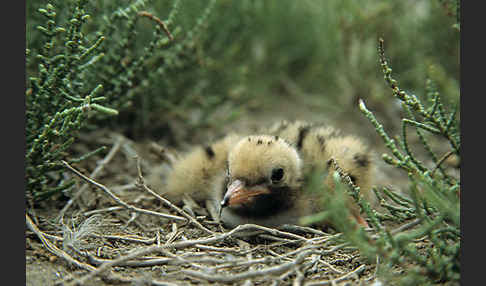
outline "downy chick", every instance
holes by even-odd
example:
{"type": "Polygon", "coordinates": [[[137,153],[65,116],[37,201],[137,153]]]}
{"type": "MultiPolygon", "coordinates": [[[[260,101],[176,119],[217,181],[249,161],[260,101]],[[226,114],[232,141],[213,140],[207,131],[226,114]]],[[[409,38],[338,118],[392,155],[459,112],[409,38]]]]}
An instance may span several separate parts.
{"type": "MultiPolygon", "coordinates": [[[[165,196],[177,202],[183,194],[188,194],[197,201],[207,200],[216,208],[220,210],[221,220],[225,225],[232,227],[246,223],[252,223],[273,227],[285,224],[298,224],[301,216],[321,211],[323,207],[314,195],[304,191],[304,174],[316,168],[327,168],[330,159],[334,158],[366,195],[371,185],[372,167],[369,152],[359,139],[351,136],[341,136],[339,131],[327,126],[298,121],[290,123],[284,121],[267,130],[264,135],[254,135],[246,136],[232,134],[208,146],[197,148],[173,166],[173,171],[169,174],[165,196]]],[[[359,215],[359,208],[350,201],[349,206],[353,215],[359,223],[366,225],[366,221],[359,215]]],[[[332,176],[327,176],[324,182],[332,191],[333,185],[332,176]]]]}

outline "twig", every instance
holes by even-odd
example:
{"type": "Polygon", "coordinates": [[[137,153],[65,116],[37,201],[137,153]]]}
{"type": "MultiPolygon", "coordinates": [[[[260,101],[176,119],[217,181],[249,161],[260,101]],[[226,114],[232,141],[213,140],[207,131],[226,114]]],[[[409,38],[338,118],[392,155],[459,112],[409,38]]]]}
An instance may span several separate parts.
{"type": "Polygon", "coordinates": [[[174,40],[173,36],[170,32],[166,24],[161,20],[157,17],[150,13],[146,11],[142,11],[137,13],[139,14],[137,15],[146,17],[156,22],[164,31],[170,40],[172,41],[174,40]]]}
{"type": "Polygon", "coordinates": [[[336,285],[334,284],[348,279],[352,276],[354,275],[358,275],[363,271],[365,270],[366,266],[365,264],[361,265],[354,270],[345,274],[342,276],[338,278],[330,280],[316,281],[309,282],[304,284],[306,286],[325,285],[336,285]]]}
{"type": "Polygon", "coordinates": [[[105,212],[109,212],[119,210],[124,208],[121,206],[112,206],[114,207],[110,207],[102,209],[98,209],[90,211],[84,212],[83,215],[86,216],[90,216],[94,214],[97,214],[105,212]]]}
{"type": "Polygon", "coordinates": [[[276,258],[265,257],[264,258],[254,259],[250,259],[242,261],[240,260],[229,261],[211,268],[210,269],[211,271],[215,270],[227,268],[232,267],[239,267],[243,266],[245,267],[263,263],[268,264],[268,263],[276,261],[276,258]]]}
{"type": "Polygon", "coordinates": [[[117,240],[121,240],[129,242],[134,242],[141,243],[145,244],[150,245],[156,242],[156,237],[152,238],[140,238],[128,236],[107,235],[100,235],[94,234],[95,237],[98,237],[108,239],[117,240]]]}
{"type": "Polygon", "coordinates": [[[306,257],[312,254],[319,254],[319,252],[315,250],[306,250],[297,255],[297,256],[293,261],[279,265],[262,269],[252,271],[248,271],[240,273],[228,275],[218,275],[205,273],[192,270],[182,270],[182,273],[196,278],[203,279],[208,281],[215,282],[230,283],[243,280],[260,276],[275,275],[283,273],[295,267],[303,262],[306,257]]]}
{"type": "MultiPolygon", "coordinates": [[[[250,247],[251,246],[247,243],[241,240],[239,240],[238,243],[239,247],[243,249],[248,250],[250,247]]],[[[251,252],[248,252],[246,255],[246,259],[249,261],[253,260],[253,256],[251,252]]],[[[253,286],[251,279],[246,279],[243,285],[246,286],[246,285],[251,286],[253,286]]],[[[249,270],[252,271],[254,271],[256,266],[255,264],[250,264],[249,270]]]]}
{"type": "MultiPolygon", "coordinates": [[[[59,241],[63,241],[63,239],[64,238],[60,237],[46,233],[47,232],[43,232],[44,237],[45,237],[52,240],[59,241]]],[[[27,230],[26,234],[31,235],[35,234],[36,233],[32,233],[28,231],[27,230]]]]}
{"type": "MultiPolygon", "coordinates": [[[[394,235],[398,233],[402,232],[415,226],[421,223],[422,221],[423,220],[419,218],[412,221],[404,224],[390,231],[390,235],[394,235]]],[[[375,234],[371,236],[372,239],[376,239],[380,237],[380,235],[376,234],[375,234]]]]}
{"type": "Polygon", "coordinates": [[[47,239],[42,231],[36,226],[28,215],[29,214],[25,214],[27,227],[36,234],[48,251],[57,256],[64,259],[73,265],[77,267],[85,270],[92,271],[96,270],[96,268],[88,264],[83,263],[75,259],[68,254],[62,250],[56,247],[52,242],[47,239]]]}
{"type": "MultiPolygon", "coordinates": [[[[118,151],[123,141],[123,137],[119,136],[116,141],[115,143],[109,152],[105,157],[103,160],[101,160],[95,169],[90,175],[91,179],[95,179],[102,170],[112,159],[118,151]]],[[[58,217],[59,221],[64,215],[69,208],[84,192],[87,188],[89,184],[84,184],[72,198],[70,199],[59,213],[58,217]]]]}
{"type": "Polygon", "coordinates": [[[131,284],[129,285],[141,285],[160,286],[178,286],[178,284],[167,282],[165,281],[155,280],[148,278],[141,278],[136,279],[131,279],[131,284]]]}
{"type": "MultiPolygon", "coordinates": [[[[175,263],[170,263],[175,261],[177,259],[171,258],[167,258],[163,257],[165,258],[158,258],[148,259],[140,261],[131,261],[133,260],[123,262],[123,263],[118,264],[118,266],[137,267],[143,267],[161,265],[173,264],[175,263]]],[[[107,259],[102,259],[91,255],[88,256],[90,263],[91,263],[95,265],[100,265],[104,263],[110,262],[113,260],[107,259]]]]}
{"type": "Polygon", "coordinates": [[[303,242],[300,240],[295,240],[284,238],[279,237],[267,234],[259,234],[258,237],[269,240],[278,242],[282,242],[281,243],[280,245],[291,244],[298,244],[303,242]]]}
{"type": "Polygon", "coordinates": [[[266,250],[267,252],[268,253],[274,256],[274,257],[278,257],[279,259],[292,260],[289,258],[285,257],[282,255],[276,252],[271,249],[268,249],[266,250]]]}
{"type": "MultiPolygon", "coordinates": [[[[323,246],[310,245],[291,252],[286,254],[282,258],[288,257],[292,254],[297,254],[297,257],[286,263],[280,264],[280,265],[257,270],[251,270],[241,273],[229,275],[216,275],[213,273],[209,274],[205,272],[201,272],[190,270],[182,270],[182,273],[197,278],[212,282],[232,283],[234,282],[248,279],[261,276],[274,275],[285,273],[289,271],[293,272],[294,267],[301,265],[305,258],[311,254],[328,255],[343,247],[344,245],[339,245],[328,250],[320,251],[316,249],[323,246]]],[[[255,260],[252,262],[264,262],[259,260],[255,260]]],[[[315,260],[310,264],[305,265],[310,265],[315,263],[315,260]]],[[[275,259],[271,259],[272,262],[275,259]]],[[[243,265],[247,265],[248,262],[243,265]]]]}
{"type": "Polygon", "coordinates": [[[345,273],[333,267],[332,265],[325,261],[321,259],[319,259],[319,262],[323,264],[329,268],[332,272],[339,274],[342,274],[345,273]]]}
{"type": "Polygon", "coordinates": [[[113,186],[112,189],[114,191],[117,193],[119,193],[127,190],[134,189],[136,187],[134,183],[128,183],[130,184],[126,184],[117,186],[113,186]]]}
{"type": "MultiPolygon", "coordinates": [[[[58,248],[51,242],[46,238],[44,233],[35,225],[29,216],[25,213],[27,227],[36,234],[48,251],[61,258],[66,260],[71,264],[79,268],[90,271],[96,271],[96,268],[88,264],[79,261],[75,259],[71,256],[62,250],[58,248]]],[[[108,274],[101,277],[105,280],[110,281],[114,283],[126,283],[130,281],[130,280],[126,278],[112,273],[108,273],[108,274]]],[[[70,275],[65,279],[55,284],[63,284],[66,279],[70,279],[73,277],[70,275]]]]}
{"type": "MultiPolygon", "coordinates": [[[[291,269],[287,271],[282,274],[278,277],[278,280],[273,280],[274,282],[280,280],[278,281],[282,281],[284,280],[294,272],[293,269],[291,269]]],[[[278,283],[275,285],[279,285],[278,283]]]]}
{"type": "Polygon", "coordinates": [[[302,232],[320,235],[324,236],[325,235],[329,235],[329,234],[314,228],[296,225],[285,224],[278,228],[285,231],[294,232],[302,232]]]}
{"type": "Polygon", "coordinates": [[[217,247],[213,246],[203,245],[196,244],[195,247],[201,249],[211,251],[236,254],[242,255],[245,254],[249,251],[252,251],[253,249],[246,250],[238,249],[233,249],[226,247],[217,247]]]}
{"type": "MultiPolygon", "coordinates": [[[[287,237],[298,241],[302,241],[310,244],[314,244],[314,242],[302,236],[293,233],[282,231],[279,230],[274,228],[270,228],[258,225],[251,225],[253,226],[253,230],[258,230],[263,231],[267,233],[269,233],[275,236],[287,237]]],[[[248,224],[246,225],[250,225],[252,224],[248,224]]]]}
{"type": "Polygon", "coordinates": [[[402,225],[390,231],[390,234],[394,235],[395,234],[399,233],[403,231],[411,228],[421,223],[422,221],[422,219],[416,219],[408,223],[402,225]]]}
{"type": "Polygon", "coordinates": [[[129,220],[126,222],[125,227],[125,228],[129,226],[130,224],[131,223],[135,221],[138,217],[139,214],[135,212],[133,213],[131,213],[129,220]]]}
{"type": "Polygon", "coordinates": [[[168,238],[166,238],[166,243],[164,244],[169,244],[173,242],[177,237],[180,233],[179,233],[177,228],[177,224],[173,223],[172,226],[172,231],[168,236],[168,238]]]}
{"type": "Polygon", "coordinates": [[[97,187],[110,197],[117,203],[129,210],[134,212],[151,215],[161,217],[167,219],[171,219],[181,221],[186,221],[186,219],[182,217],[157,212],[138,208],[128,204],[119,198],[115,195],[105,186],[95,181],[84,175],[77,170],[70,166],[66,161],[62,160],[62,163],[70,170],[82,179],[97,187]]]}
{"type": "MultiPolygon", "coordinates": [[[[221,234],[215,234],[209,237],[201,239],[180,241],[168,244],[164,244],[157,246],[153,246],[139,249],[113,260],[109,262],[104,263],[94,271],[74,281],[77,285],[82,284],[96,276],[101,274],[112,267],[124,262],[130,260],[153,253],[159,252],[163,253],[167,251],[167,249],[181,249],[198,245],[211,244],[223,241],[226,239],[231,237],[238,233],[253,230],[260,227],[252,224],[244,224],[246,225],[241,225],[228,232],[221,234]]],[[[301,249],[306,253],[316,253],[317,245],[311,245],[310,249],[301,249]]],[[[330,253],[334,248],[333,249],[319,253],[324,255],[330,253]]],[[[265,228],[271,231],[273,229],[265,228]]]]}
{"type": "Polygon", "coordinates": [[[431,174],[433,176],[435,172],[447,158],[453,154],[454,154],[454,150],[453,152],[452,150],[448,152],[439,160],[438,161],[436,165],[432,171],[431,174]]]}
{"type": "Polygon", "coordinates": [[[295,270],[296,276],[292,284],[294,286],[298,286],[302,285],[303,282],[305,277],[301,270],[297,267],[295,270]]]}
{"type": "Polygon", "coordinates": [[[164,198],[149,188],[145,183],[142,174],[140,162],[140,159],[137,155],[137,161],[138,179],[136,183],[136,186],[141,188],[164,203],[164,204],[172,209],[187,219],[193,225],[209,234],[213,234],[215,233],[202,225],[195,219],[186,212],[173,204],[168,200],[164,198]]]}

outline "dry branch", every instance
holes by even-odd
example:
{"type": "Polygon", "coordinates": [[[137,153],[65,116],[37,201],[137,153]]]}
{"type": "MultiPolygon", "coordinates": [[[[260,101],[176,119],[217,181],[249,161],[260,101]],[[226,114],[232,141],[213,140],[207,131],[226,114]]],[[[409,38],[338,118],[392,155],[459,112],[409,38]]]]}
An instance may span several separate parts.
{"type": "MultiPolygon", "coordinates": [[[[262,227],[257,225],[249,224],[241,225],[228,232],[220,234],[215,234],[205,238],[181,241],[142,248],[131,252],[116,259],[101,264],[97,269],[86,275],[76,280],[75,283],[82,284],[88,280],[100,274],[114,266],[120,265],[125,262],[151,254],[158,253],[165,253],[170,249],[182,249],[192,247],[198,245],[207,245],[222,242],[229,238],[235,237],[236,234],[239,234],[254,230],[267,231],[275,235],[289,236],[295,238],[293,234],[288,233],[269,228],[262,227]]],[[[324,255],[332,253],[338,249],[342,248],[342,245],[333,248],[329,250],[317,252],[317,248],[322,247],[322,245],[316,245],[307,239],[309,246],[301,248],[292,254],[297,254],[297,258],[290,263],[285,264],[275,267],[271,267],[260,272],[242,274],[239,274],[240,279],[247,279],[247,278],[261,275],[278,274],[283,273],[295,265],[300,263],[309,255],[313,253],[324,255]]],[[[187,275],[197,276],[201,278],[205,275],[189,271],[187,275]]],[[[220,278],[222,281],[236,278],[220,278]]]]}
{"type": "Polygon", "coordinates": [[[166,24],[161,20],[157,17],[150,13],[146,11],[142,11],[138,13],[139,16],[143,16],[148,18],[156,22],[162,29],[166,34],[171,41],[174,40],[173,36],[170,32],[166,24]]]}
{"type": "Polygon", "coordinates": [[[143,177],[142,174],[140,163],[140,159],[141,158],[137,157],[137,161],[138,179],[136,185],[144,190],[161,201],[162,202],[167,206],[174,210],[178,213],[186,218],[192,224],[198,228],[209,234],[215,233],[202,225],[196,220],[186,212],[173,204],[168,200],[164,198],[152,190],[146,185],[143,177]]]}
{"type": "Polygon", "coordinates": [[[119,198],[105,186],[95,181],[84,175],[80,172],[71,166],[65,161],[61,161],[68,169],[87,182],[95,186],[106,194],[110,197],[116,202],[128,210],[138,213],[146,214],[164,218],[169,219],[181,221],[186,221],[186,219],[182,217],[148,210],[142,209],[131,205],[125,202],[119,198]]]}
{"type": "Polygon", "coordinates": [[[96,268],[88,264],[79,261],[75,259],[67,253],[60,249],[45,237],[44,233],[35,225],[29,216],[25,213],[27,227],[36,234],[48,251],[57,256],[67,261],[71,264],[81,269],[92,271],[96,270],[96,268]]]}
{"type": "Polygon", "coordinates": [[[347,280],[353,277],[353,276],[357,276],[366,269],[366,265],[363,264],[358,267],[354,270],[343,275],[338,278],[330,280],[314,281],[303,284],[306,286],[328,285],[336,285],[336,283],[347,280]]]}
{"type": "Polygon", "coordinates": [[[297,266],[303,262],[305,258],[312,254],[319,254],[319,252],[315,250],[306,250],[297,255],[297,256],[293,261],[276,266],[270,267],[265,268],[260,270],[252,270],[245,272],[235,274],[223,275],[210,274],[191,270],[182,270],[183,273],[190,276],[209,281],[214,282],[231,283],[251,278],[269,275],[277,275],[285,272],[297,266]]]}
{"type": "MultiPolygon", "coordinates": [[[[123,141],[123,137],[119,136],[118,136],[115,143],[103,160],[101,160],[95,169],[90,175],[90,178],[95,179],[99,175],[102,170],[112,159],[118,151],[123,141]]],[[[62,219],[64,215],[71,205],[82,195],[89,185],[90,184],[84,184],[74,195],[66,204],[60,212],[58,216],[58,219],[62,219]]]]}

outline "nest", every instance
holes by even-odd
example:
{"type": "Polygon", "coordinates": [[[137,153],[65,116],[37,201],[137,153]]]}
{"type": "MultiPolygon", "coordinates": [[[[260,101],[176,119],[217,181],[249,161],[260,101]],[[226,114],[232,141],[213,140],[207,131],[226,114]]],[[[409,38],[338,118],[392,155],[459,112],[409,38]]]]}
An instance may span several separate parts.
{"type": "Polygon", "coordinates": [[[340,233],[327,232],[309,227],[286,225],[277,229],[248,224],[231,229],[226,229],[208,216],[203,208],[195,212],[180,208],[161,196],[146,184],[141,169],[152,170],[160,161],[160,149],[156,148],[158,155],[142,152],[155,149],[143,144],[137,145],[117,133],[97,138],[111,138],[111,150],[101,159],[84,166],[74,166],[63,162],[72,175],[80,178],[79,185],[70,196],[70,200],[55,212],[46,207],[42,209],[32,209],[26,214],[27,232],[27,262],[40,252],[60,270],[50,283],[61,285],[91,285],[95,280],[98,286],[125,283],[133,285],[190,285],[194,284],[295,285],[334,285],[361,284],[375,279],[375,264],[361,257],[358,251],[343,240],[340,233]]]}

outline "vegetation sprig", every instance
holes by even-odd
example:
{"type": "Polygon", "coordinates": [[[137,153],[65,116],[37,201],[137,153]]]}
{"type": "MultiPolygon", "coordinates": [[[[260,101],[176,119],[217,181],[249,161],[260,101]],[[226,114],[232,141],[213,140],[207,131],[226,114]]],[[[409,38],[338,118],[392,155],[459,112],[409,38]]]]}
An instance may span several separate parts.
{"type": "MultiPolygon", "coordinates": [[[[35,58],[39,61],[37,75],[29,77],[29,84],[26,93],[26,166],[27,194],[30,199],[36,200],[44,198],[73,186],[74,181],[64,179],[60,171],[63,167],[59,160],[66,157],[67,151],[74,141],[76,132],[82,128],[91,110],[108,115],[116,115],[118,111],[101,104],[107,98],[100,95],[104,87],[100,84],[87,84],[82,81],[82,74],[92,69],[87,63],[100,56],[99,48],[105,38],[99,37],[93,42],[88,41],[81,31],[82,26],[87,22],[90,16],[85,12],[84,8],[87,1],[76,1],[73,7],[73,12],[71,17],[64,27],[56,25],[56,9],[53,1],[48,1],[45,7],[38,10],[46,19],[45,25],[36,27],[45,36],[45,43],[35,58]],[[63,40],[62,34],[66,35],[63,40]]],[[[103,150],[101,148],[89,154],[92,155],[103,150]]]]}
{"type": "MultiPolygon", "coordinates": [[[[404,284],[410,284],[419,281],[423,283],[434,283],[442,281],[458,281],[460,277],[460,199],[459,195],[460,179],[448,174],[446,169],[441,166],[445,156],[439,157],[433,152],[426,133],[439,137],[448,142],[452,149],[445,154],[460,156],[460,138],[457,117],[457,110],[447,113],[444,109],[438,91],[431,89],[431,81],[427,81],[429,106],[425,106],[417,96],[410,94],[399,88],[397,81],[392,78],[391,70],[385,57],[384,46],[384,41],[380,38],[378,48],[380,61],[385,79],[392,91],[394,96],[400,100],[405,113],[409,118],[402,118],[402,136],[398,145],[385,131],[372,112],[368,110],[363,100],[359,102],[360,109],[384,141],[388,149],[392,152],[393,156],[384,155],[385,162],[404,170],[408,173],[410,185],[410,198],[386,188],[383,189],[383,194],[393,202],[396,207],[392,209],[390,204],[385,206],[395,221],[400,221],[418,218],[420,222],[415,229],[392,236],[388,234],[380,234],[378,239],[383,241],[382,247],[377,250],[375,254],[381,256],[385,269],[396,265],[400,265],[405,268],[409,265],[414,265],[408,273],[397,279],[404,284]],[[420,161],[411,151],[407,136],[407,126],[414,127],[425,151],[434,164],[428,166],[420,161]],[[426,251],[422,250],[421,244],[416,242],[419,238],[426,246],[426,251]],[[440,168],[440,172],[434,171],[440,168]]],[[[367,216],[371,215],[371,224],[378,229],[377,218],[373,216],[373,212],[366,211],[367,216]]],[[[385,205],[382,197],[381,204],[385,205]]]]}
{"type": "MultiPolygon", "coordinates": [[[[26,96],[26,140],[27,144],[26,163],[27,197],[32,201],[48,198],[71,187],[75,182],[64,175],[61,160],[77,162],[105,151],[103,146],[76,158],[70,154],[72,145],[82,129],[109,125],[114,128],[116,123],[120,123],[136,132],[148,126],[152,115],[170,114],[170,110],[179,110],[177,104],[181,96],[168,97],[162,81],[173,82],[172,71],[193,64],[197,56],[188,56],[203,33],[203,29],[216,1],[209,1],[198,18],[180,13],[182,0],[174,0],[168,11],[167,20],[161,20],[155,13],[142,10],[152,1],[140,0],[131,2],[119,1],[112,3],[92,3],[86,0],[61,1],[49,0],[44,6],[35,11],[44,18],[45,23],[37,25],[36,31],[40,36],[33,32],[26,51],[28,76],[26,96]],[[141,35],[140,25],[144,25],[148,21],[138,21],[143,17],[147,17],[158,24],[148,29],[150,35],[141,35]],[[184,31],[178,20],[190,18],[193,22],[191,27],[184,31]],[[105,10],[92,16],[86,11],[98,8],[105,10]],[[107,116],[117,116],[112,120],[106,120],[107,116]],[[135,120],[126,120],[135,113],[135,120]],[[154,91],[152,86],[162,86],[154,91]]],[[[216,102],[205,107],[212,109],[222,102],[216,102]]],[[[167,119],[162,116],[160,122],[167,119]]],[[[182,111],[177,114],[188,114],[182,111]]]]}
{"type": "Polygon", "coordinates": [[[447,113],[436,90],[431,88],[431,81],[427,79],[427,95],[430,106],[425,106],[419,98],[400,89],[398,83],[392,76],[392,71],[385,58],[383,39],[379,39],[378,47],[379,57],[386,82],[392,90],[393,95],[399,100],[408,118],[402,118],[402,131],[401,138],[393,139],[385,130],[374,115],[366,106],[363,100],[359,100],[359,109],[371,123],[384,142],[391,154],[383,154],[382,158],[387,163],[407,172],[410,184],[410,190],[408,195],[384,186],[381,191],[376,188],[372,189],[385,213],[379,212],[361,195],[360,189],[339,166],[338,162],[331,159],[330,163],[336,171],[334,175],[336,187],[332,197],[324,197],[328,209],[323,213],[312,217],[304,218],[304,222],[311,223],[321,219],[332,221],[337,230],[343,233],[345,240],[361,250],[362,255],[372,261],[377,259],[377,280],[389,283],[397,283],[401,285],[419,285],[460,280],[460,179],[448,173],[447,168],[442,165],[446,158],[452,155],[460,156],[460,138],[458,126],[457,110],[447,113]],[[346,218],[350,217],[346,204],[347,197],[351,197],[361,207],[361,213],[366,214],[371,227],[376,231],[376,235],[371,235],[346,218]],[[412,153],[407,131],[411,127],[415,128],[426,155],[432,163],[427,164],[412,153]],[[430,136],[438,137],[449,143],[450,150],[442,156],[437,156],[431,147],[430,136]],[[385,226],[384,221],[402,224],[398,231],[394,231],[385,226]],[[407,271],[403,274],[393,270],[398,268],[407,271]]]}

